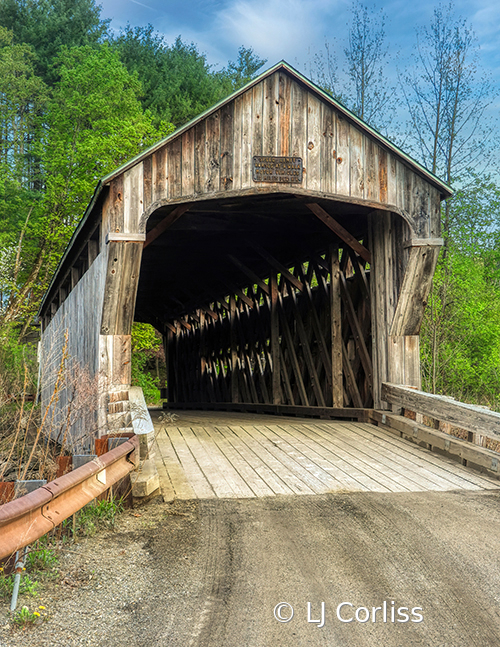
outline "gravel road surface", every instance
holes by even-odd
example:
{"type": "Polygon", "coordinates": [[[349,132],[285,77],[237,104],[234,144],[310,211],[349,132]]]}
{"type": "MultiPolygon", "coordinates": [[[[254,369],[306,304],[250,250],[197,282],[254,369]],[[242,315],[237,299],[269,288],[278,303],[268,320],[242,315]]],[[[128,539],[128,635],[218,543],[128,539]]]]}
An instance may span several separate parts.
{"type": "Polygon", "coordinates": [[[32,607],[45,605],[50,619],[28,631],[12,631],[5,602],[0,617],[2,647],[293,647],[312,646],[345,647],[496,647],[500,646],[500,494],[491,491],[462,492],[397,494],[361,493],[240,500],[214,500],[164,503],[159,499],[122,515],[114,532],[105,532],[80,542],[60,558],[61,582],[48,588],[36,599],[21,602],[32,607]]]}

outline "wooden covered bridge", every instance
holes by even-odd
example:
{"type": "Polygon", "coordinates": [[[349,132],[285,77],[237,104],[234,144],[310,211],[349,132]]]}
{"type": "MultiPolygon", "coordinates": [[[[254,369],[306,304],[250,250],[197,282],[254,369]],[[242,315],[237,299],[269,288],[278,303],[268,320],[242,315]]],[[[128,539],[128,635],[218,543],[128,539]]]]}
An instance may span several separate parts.
{"type": "Polygon", "coordinates": [[[129,426],[130,409],[128,395],[131,379],[131,322],[150,322],[163,336],[167,365],[166,395],[168,407],[221,409],[364,420],[390,408],[384,382],[420,389],[419,331],[440,246],[440,202],[451,194],[449,187],[285,63],[280,63],[216,106],[102,180],[61,261],[41,307],[42,335],[42,401],[52,412],[55,436],[65,424],[76,443],[93,427],[95,436],[129,426]],[[85,382],[90,404],[71,414],[85,382]]]}

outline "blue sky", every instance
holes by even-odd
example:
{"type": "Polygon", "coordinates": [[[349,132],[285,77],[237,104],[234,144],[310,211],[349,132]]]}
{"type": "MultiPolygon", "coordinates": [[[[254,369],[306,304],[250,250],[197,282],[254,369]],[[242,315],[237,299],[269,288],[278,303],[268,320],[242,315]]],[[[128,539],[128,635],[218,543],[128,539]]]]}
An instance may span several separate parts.
{"type": "MultiPolygon", "coordinates": [[[[251,47],[263,58],[268,58],[268,66],[284,59],[304,72],[313,53],[322,49],[327,39],[340,54],[345,46],[351,5],[349,0],[101,0],[103,18],[112,18],[111,27],[117,30],[128,22],[133,26],[151,23],[170,43],[180,34],[184,41],[196,43],[200,51],[206,54],[208,62],[221,68],[230,60],[235,60],[239,46],[251,47]]],[[[389,2],[365,3],[370,7],[384,10],[387,17],[387,43],[394,55],[393,59],[401,69],[411,64],[416,27],[430,23],[436,3],[423,1],[393,0],[389,2]]],[[[490,72],[500,83],[500,3],[493,0],[456,0],[456,16],[463,16],[472,26],[480,46],[482,67],[490,72]]]]}

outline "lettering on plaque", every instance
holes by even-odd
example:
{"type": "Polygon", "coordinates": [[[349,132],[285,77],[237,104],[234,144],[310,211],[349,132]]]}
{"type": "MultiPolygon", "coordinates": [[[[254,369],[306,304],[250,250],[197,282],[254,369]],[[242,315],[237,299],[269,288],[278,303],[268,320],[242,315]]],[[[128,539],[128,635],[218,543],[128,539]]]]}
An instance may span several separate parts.
{"type": "Polygon", "coordinates": [[[285,183],[302,183],[303,169],[302,158],[298,157],[253,156],[252,161],[252,177],[254,182],[285,183]]]}

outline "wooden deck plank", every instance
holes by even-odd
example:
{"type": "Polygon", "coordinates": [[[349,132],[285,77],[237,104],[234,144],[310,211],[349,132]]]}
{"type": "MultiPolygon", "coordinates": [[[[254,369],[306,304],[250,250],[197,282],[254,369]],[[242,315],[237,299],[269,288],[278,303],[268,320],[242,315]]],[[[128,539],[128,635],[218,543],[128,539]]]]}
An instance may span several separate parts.
{"type": "MultiPolygon", "coordinates": [[[[430,470],[425,464],[425,459],[418,465],[413,461],[406,458],[404,450],[389,449],[389,445],[380,438],[378,443],[371,439],[370,430],[357,428],[353,425],[349,425],[344,426],[350,430],[352,438],[352,433],[356,433],[361,444],[371,448],[375,451],[390,452],[385,459],[387,464],[400,473],[406,474],[411,478],[415,480],[425,479],[429,483],[435,485],[431,489],[445,491],[458,486],[464,489],[478,490],[479,486],[475,485],[458,475],[452,474],[441,466],[432,465],[430,470]]],[[[341,429],[334,434],[343,433],[341,429]]]]}
{"type": "Polygon", "coordinates": [[[274,492],[257,473],[254,469],[236,450],[222,432],[216,426],[206,426],[204,431],[212,438],[228,461],[241,476],[247,484],[256,497],[274,496],[274,492]]]}
{"type": "MultiPolygon", "coordinates": [[[[157,467],[159,463],[159,457],[175,494],[175,498],[188,500],[198,498],[190,484],[185,471],[177,456],[166,431],[161,431],[156,437],[157,448],[156,461],[157,467]]],[[[160,484],[163,493],[163,488],[168,489],[168,485],[165,481],[165,474],[159,470],[160,484]]]]}
{"type": "Polygon", "coordinates": [[[183,437],[180,433],[178,427],[168,427],[168,434],[178,458],[184,469],[189,482],[196,494],[197,498],[215,498],[216,494],[197,463],[183,437]]]}
{"type": "Polygon", "coordinates": [[[344,489],[342,483],[321,467],[317,461],[322,459],[317,454],[313,460],[307,447],[291,434],[285,432],[276,425],[266,425],[266,427],[258,426],[261,431],[267,428],[266,437],[279,447],[305,470],[311,474],[319,485],[321,492],[326,492],[344,489]]]}
{"type": "Polygon", "coordinates": [[[220,470],[213,456],[211,449],[208,452],[196,435],[194,430],[198,428],[181,427],[179,430],[202,471],[218,498],[238,498],[238,492],[234,490],[230,482],[222,470],[220,470]]]}
{"type": "MultiPolygon", "coordinates": [[[[356,480],[366,485],[370,491],[383,491],[387,492],[408,491],[394,481],[385,477],[382,473],[372,466],[371,467],[365,462],[360,460],[350,452],[345,450],[334,443],[327,440],[322,440],[312,425],[306,424],[301,424],[298,430],[318,444],[323,446],[329,451],[331,455],[335,456],[351,474],[355,475],[356,480]]],[[[296,429],[295,425],[291,425],[296,429]]]]}
{"type": "MultiPolygon", "coordinates": [[[[385,431],[374,425],[368,425],[370,432],[390,444],[395,446],[402,452],[411,455],[413,460],[419,465],[426,465],[428,469],[436,469],[445,471],[447,473],[446,478],[455,484],[458,479],[466,480],[484,489],[495,488],[500,488],[500,484],[496,481],[485,476],[480,475],[450,459],[433,453],[421,447],[385,431]]],[[[357,423],[352,423],[361,429],[366,431],[364,425],[359,426],[357,423]]]]}
{"type": "Polygon", "coordinates": [[[215,438],[208,431],[208,427],[191,427],[194,433],[211,457],[214,463],[234,492],[238,497],[245,498],[254,498],[255,494],[244,479],[222,451],[218,445],[215,438]]]}
{"type": "Polygon", "coordinates": [[[260,436],[256,436],[257,440],[282,464],[290,470],[298,479],[304,483],[315,493],[325,493],[325,488],[324,484],[308,470],[303,463],[306,458],[298,452],[294,452],[293,448],[285,443],[278,437],[272,438],[273,434],[264,426],[253,426],[248,431],[253,434],[255,429],[260,436]]]}
{"type": "Polygon", "coordinates": [[[226,433],[229,441],[232,446],[253,469],[275,494],[294,494],[293,490],[276,475],[268,466],[245,442],[240,439],[238,435],[234,433],[230,427],[217,425],[217,427],[222,433],[226,433]]]}
{"type": "Polygon", "coordinates": [[[241,427],[237,425],[230,427],[243,442],[256,453],[263,462],[296,494],[314,494],[313,490],[293,473],[266,448],[263,443],[256,438],[248,431],[249,427],[241,427]]]}
{"type": "Polygon", "coordinates": [[[338,463],[335,464],[324,457],[321,446],[305,437],[300,437],[298,433],[293,434],[295,430],[284,424],[279,425],[272,425],[272,429],[279,435],[285,439],[289,438],[293,439],[294,446],[312,461],[326,474],[338,485],[331,488],[346,491],[366,491],[369,489],[357,481],[347,473],[340,469],[338,463]]]}
{"type": "MultiPolygon", "coordinates": [[[[335,427],[334,435],[335,439],[342,438],[346,444],[350,446],[360,457],[371,456],[376,456],[378,461],[388,469],[406,480],[409,486],[411,491],[420,490],[430,490],[441,491],[449,489],[452,486],[450,482],[438,475],[428,470],[422,469],[416,469],[416,466],[412,463],[403,459],[400,454],[397,454],[386,445],[371,442],[369,436],[362,436],[356,433],[355,429],[348,424],[335,427]]],[[[324,426],[325,434],[331,432],[324,426]]]]}
{"type": "Polygon", "coordinates": [[[174,500],[176,496],[169,474],[164,464],[161,455],[159,458],[155,458],[155,464],[158,474],[160,491],[164,501],[168,502],[174,500]]]}
{"type": "Polygon", "coordinates": [[[361,491],[392,492],[500,489],[499,483],[366,422],[326,421],[235,413],[221,416],[220,412],[190,412],[172,425],[162,426],[156,438],[156,462],[164,500],[223,497],[232,498],[247,498],[266,496],[361,491]]]}
{"type": "Polygon", "coordinates": [[[299,433],[303,442],[319,453],[325,459],[330,463],[330,468],[324,467],[325,471],[330,471],[337,478],[342,480],[346,479],[351,485],[348,487],[355,491],[363,490],[368,491],[389,492],[390,490],[365,474],[336,453],[318,442],[317,438],[303,425],[297,426],[290,424],[280,424],[281,427],[294,433],[299,433]]]}
{"type": "MultiPolygon", "coordinates": [[[[358,461],[358,466],[366,465],[366,468],[361,467],[378,479],[387,479],[387,485],[392,488],[396,487],[391,491],[426,491],[431,489],[435,489],[434,484],[422,479],[419,485],[405,476],[391,466],[387,466],[387,458],[382,452],[373,450],[369,453],[365,452],[363,444],[358,440],[353,439],[352,435],[347,437],[341,433],[340,426],[336,430],[334,436],[328,432],[323,430],[320,425],[311,425],[315,432],[326,442],[333,442],[338,449],[346,452],[351,457],[347,460],[354,460],[358,461]]],[[[386,484],[385,480],[381,481],[386,484]]]]}

